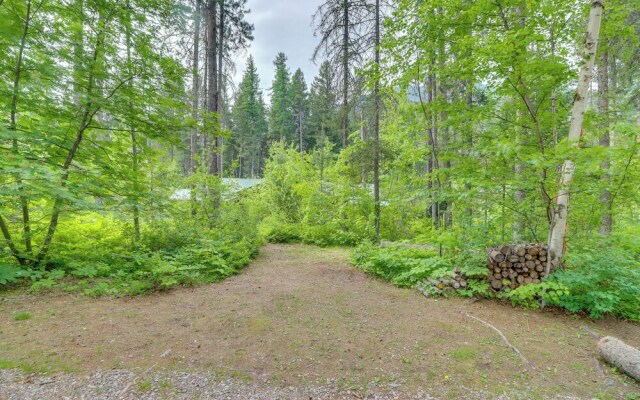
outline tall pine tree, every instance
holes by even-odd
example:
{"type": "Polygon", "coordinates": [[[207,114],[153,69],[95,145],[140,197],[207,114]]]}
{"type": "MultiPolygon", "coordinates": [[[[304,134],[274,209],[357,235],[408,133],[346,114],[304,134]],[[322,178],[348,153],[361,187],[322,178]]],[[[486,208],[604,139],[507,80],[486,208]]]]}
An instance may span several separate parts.
{"type": "Polygon", "coordinates": [[[271,100],[269,118],[269,141],[283,141],[287,143],[293,143],[295,136],[295,123],[292,110],[292,99],[289,92],[291,83],[289,70],[286,64],[287,58],[285,54],[281,52],[276,57],[274,64],[276,68],[274,79],[271,89],[271,100]]]}
{"type": "Polygon", "coordinates": [[[300,69],[297,69],[292,78],[291,85],[290,95],[292,103],[292,111],[295,123],[295,127],[298,141],[298,148],[301,153],[307,148],[306,129],[305,125],[308,115],[308,93],[304,75],[300,69]]]}
{"type": "Polygon", "coordinates": [[[253,58],[249,57],[247,64],[232,111],[232,129],[233,135],[229,142],[229,156],[233,164],[233,174],[238,177],[258,177],[261,173],[264,159],[265,139],[267,131],[267,125],[265,108],[257,70],[253,58]]]}

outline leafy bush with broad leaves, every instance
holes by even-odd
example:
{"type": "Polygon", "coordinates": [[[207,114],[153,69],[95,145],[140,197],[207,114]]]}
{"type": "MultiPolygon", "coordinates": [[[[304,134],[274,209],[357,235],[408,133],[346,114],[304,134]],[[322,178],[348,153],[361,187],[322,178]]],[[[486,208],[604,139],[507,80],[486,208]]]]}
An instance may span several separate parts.
{"type": "Polygon", "coordinates": [[[631,250],[626,250],[621,247],[610,247],[605,251],[592,246],[576,247],[566,257],[567,268],[556,272],[550,277],[550,281],[565,286],[569,291],[550,302],[573,312],[587,312],[592,318],[598,318],[608,314],[640,322],[640,260],[638,254],[631,250]]]}
{"type": "Polygon", "coordinates": [[[511,302],[513,306],[520,306],[532,309],[537,309],[541,307],[543,303],[543,301],[549,304],[557,304],[563,296],[566,296],[570,294],[569,290],[565,285],[555,282],[545,281],[539,284],[524,285],[512,290],[508,290],[499,296],[506,298],[511,302]]]}
{"type": "MultiPolygon", "coordinates": [[[[371,245],[361,245],[352,252],[351,259],[353,264],[367,272],[389,281],[400,287],[411,287],[422,285],[423,281],[430,278],[435,279],[448,278],[453,276],[456,269],[467,278],[468,286],[455,292],[459,295],[465,297],[488,296],[489,288],[485,279],[486,273],[484,261],[480,255],[463,253],[452,257],[442,257],[433,249],[423,249],[399,246],[393,246],[385,248],[381,248],[371,245]]],[[[429,291],[430,284],[424,284],[423,290],[429,291]]]]}

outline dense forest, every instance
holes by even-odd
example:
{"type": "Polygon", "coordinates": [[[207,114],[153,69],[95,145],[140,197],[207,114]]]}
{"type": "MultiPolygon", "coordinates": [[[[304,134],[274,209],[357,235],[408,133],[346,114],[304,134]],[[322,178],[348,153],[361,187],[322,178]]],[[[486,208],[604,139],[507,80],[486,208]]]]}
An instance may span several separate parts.
{"type": "Polygon", "coordinates": [[[352,263],[401,286],[424,286],[423,291],[441,293],[443,278],[458,275],[456,294],[464,296],[497,296],[528,307],[550,304],[597,317],[607,314],[640,321],[640,3],[634,0],[515,0],[322,0],[310,21],[318,42],[313,55],[318,75],[309,78],[282,53],[273,54],[273,82],[261,83],[255,61],[246,51],[255,34],[246,0],[0,0],[0,288],[28,287],[35,291],[58,288],[90,295],[129,295],[220,280],[242,270],[265,242],[301,242],[323,246],[353,246],[352,263]],[[537,243],[533,259],[507,250],[491,260],[498,276],[487,279],[487,249],[499,246],[537,243]],[[527,286],[517,279],[530,260],[527,286]],[[245,65],[234,65],[239,53],[247,55],[245,65]],[[234,83],[235,69],[242,71],[240,81],[234,83]]]}

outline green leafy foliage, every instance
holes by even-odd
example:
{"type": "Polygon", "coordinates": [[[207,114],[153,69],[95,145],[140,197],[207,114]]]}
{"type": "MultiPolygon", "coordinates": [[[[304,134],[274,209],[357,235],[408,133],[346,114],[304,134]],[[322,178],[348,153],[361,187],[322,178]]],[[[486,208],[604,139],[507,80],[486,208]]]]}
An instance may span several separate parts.
{"type": "Polygon", "coordinates": [[[440,278],[452,276],[455,268],[459,265],[457,259],[440,257],[435,250],[428,250],[398,246],[393,246],[381,249],[370,245],[361,245],[352,252],[351,260],[353,264],[367,272],[392,282],[397,286],[412,287],[428,278],[440,278]]]}
{"type": "Polygon", "coordinates": [[[517,306],[522,306],[526,308],[536,309],[540,308],[542,301],[548,302],[550,304],[557,304],[562,297],[570,294],[569,289],[565,285],[555,282],[550,282],[546,281],[539,284],[531,285],[524,285],[505,293],[504,296],[511,301],[512,305],[517,306]]]}
{"type": "Polygon", "coordinates": [[[10,265],[0,264],[0,286],[5,285],[16,282],[20,276],[25,272],[20,269],[14,266],[10,265]]]}
{"type": "Polygon", "coordinates": [[[591,317],[598,318],[606,314],[610,314],[636,321],[640,321],[640,259],[637,253],[614,248],[604,251],[593,250],[591,246],[576,249],[568,254],[567,260],[568,266],[565,270],[558,271],[551,276],[552,281],[567,288],[568,291],[552,302],[573,312],[586,311],[591,317]]]}

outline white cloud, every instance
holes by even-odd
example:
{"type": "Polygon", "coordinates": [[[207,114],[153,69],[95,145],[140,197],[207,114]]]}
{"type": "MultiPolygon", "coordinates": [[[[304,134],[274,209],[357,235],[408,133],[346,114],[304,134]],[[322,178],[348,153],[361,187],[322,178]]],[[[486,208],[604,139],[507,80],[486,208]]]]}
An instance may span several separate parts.
{"type": "Polygon", "coordinates": [[[317,39],[313,34],[313,30],[311,26],[312,16],[316,10],[321,0],[248,0],[248,6],[252,11],[247,16],[247,20],[255,25],[254,40],[247,52],[236,56],[237,71],[234,79],[237,84],[241,78],[248,55],[253,54],[265,94],[271,85],[274,73],[273,61],[278,52],[283,52],[287,55],[289,68],[292,74],[299,67],[303,72],[308,85],[317,72],[317,68],[311,60],[314,49],[317,43],[317,39]]]}

